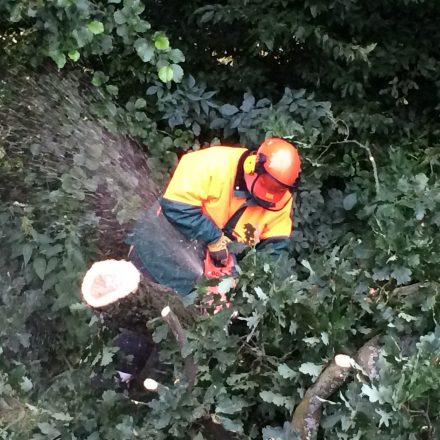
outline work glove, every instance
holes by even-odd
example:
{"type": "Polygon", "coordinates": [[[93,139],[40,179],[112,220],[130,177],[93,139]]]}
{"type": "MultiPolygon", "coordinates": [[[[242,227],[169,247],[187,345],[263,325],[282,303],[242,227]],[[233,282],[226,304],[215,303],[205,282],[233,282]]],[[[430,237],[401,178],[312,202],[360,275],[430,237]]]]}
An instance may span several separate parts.
{"type": "Polygon", "coordinates": [[[226,266],[228,261],[229,254],[227,246],[231,241],[230,239],[223,234],[219,239],[215,241],[208,244],[207,248],[212,261],[216,266],[226,266]]]}

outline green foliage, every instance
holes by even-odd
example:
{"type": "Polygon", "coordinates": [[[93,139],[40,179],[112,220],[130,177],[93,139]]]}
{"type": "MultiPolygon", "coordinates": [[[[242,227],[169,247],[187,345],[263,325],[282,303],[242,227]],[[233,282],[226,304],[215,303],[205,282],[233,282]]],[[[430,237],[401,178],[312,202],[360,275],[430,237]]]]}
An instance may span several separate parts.
{"type": "MultiPolygon", "coordinates": [[[[378,376],[370,380],[357,375],[325,404],[320,436],[327,439],[438,439],[439,282],[440,204],[438,125],[438,5],[434,2],[403,1],[347,2],[226,1],[211,5],[198,2],[152,2],[147,9],[140,0],[5,1],[0,4],[0,60],[11,72],[0,77],[0,319],[0,438],[42,440],[60,438],[97,439],[208,439],[204,421],[210,418],[242,438],[295,439],[286,422],[310,385],[336,353],[353,354],[371,336],[381,333],[384,346],[378,366],[378,376]],[[216,141],[254,146],[269,135],[289,137],[298,145],[303,159],[302,183],[296,198],[295,226],[289,258],[276,262],[250,249],[241,261],[238,286],[225,279],[220,287],[232,297],[234,307],[214,315],[202,314],[190,329],[184,355],[193,355],[199,366],[197,381],[190,394],[183,385],[183,359],[169,331],[155,320],[147,324],[161,348],[163,390],[135,397],[89,386],[97,370],[110,379],[115,361],[109,333],[79,300],[79,282],[89,262],[106,256],[125,255],[124,235],[143,205],[158,194],[152,179],[164,183],[178,153],[216,141]],[[143,145],[149,160],[137,155],[133,138],[143,145]],[[232,321],[231,310],[240,312],[232,321]]],[[[207,287],[201,284],[197,292],[203,296],[207,287]]]]}
{"type": "Polygon", "coordinates": [[[328,2],[316,0],[297,2],[270,0],[262,4],[257,0],[229,0],[212,4],[169,0],[161,3],[161,9],[152,9],[152,22],[174,38],[180,38],[187,61],[187,69],[207,82],[208,86],[235,102],[236,98],[251,89],[261,97],[275,98],[286,87],[319,91],[321,98],[332,102],[338,116],[348,122],[364,138],[371,138],[372,133],[394,137],[402,133],[426,129],[426,124],[435,124],[439,92],[438,76],[439,60],[436,48],[440,38],[436,18],[440,13],[437,2],[397,1],[350,2],[337,0],[328,2]]]}
{"type": "MultiPolygon", "coordinates": [[[[39,64],[43,57],[49,56],[60,69],[64,67],[68,57],[73,63],[81,59],[85,63],[102,56],[105,61],[94,64],[98,70],[102,64],[110,78],[127,75],[130,81],[139,76],[138,72],[156,78],[165,63],[175,64],[177,48],[172,52],[168,38],[161,32],[152,32],[150,23],[142,17],[145,7],[140,0],[109,1],[111,2],[82,0],[77,2],[62,1],[53,3],[35,1],[23,2],[6,1],[1,4],[2,20],[13,24],[15,44],[21,48],[20,54],[34,65],[39,64]],[[37,32],[43,28],[46,32],[37,32]]],[[[6,42],[8,44],[11,37],[5,36],[6,42]]],[[[166,82],[174,80],[172,75],[166,82]]],[[[10,49],[17,52],[16,47],[10,49]]],[[[176,57],[183,61],[183,57],[176,57]]]]}

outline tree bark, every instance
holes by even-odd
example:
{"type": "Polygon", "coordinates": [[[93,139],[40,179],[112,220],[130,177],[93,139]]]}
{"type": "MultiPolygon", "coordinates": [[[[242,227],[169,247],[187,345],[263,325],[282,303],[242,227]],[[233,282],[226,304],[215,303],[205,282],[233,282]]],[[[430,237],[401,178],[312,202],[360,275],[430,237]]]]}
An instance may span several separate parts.
{"type": "MultiPolygon", "coordinates": [[[[353,368],[352,364],[341,366],[333,359],[331,363],[323,370],[317,380],[306,392],[304,397],[293,413],[291,424],[293,430],[299,435],[301,440],[312,440],[316,438],[320,422],[323,402],[319,399],[327,399],[343,385],[349,376],[353,368]]],[[[375,364],[380,351],[380,347],[378,343],[379,337],[376,336],[364,344],[358,351],[354,359],[359,366],[366,372],[369,377],[373,377],[375,373],[375,364]]]]}
{"type": "Polygon", "coordinates": [[[193,356],[189,355],[185,357],[183,356],[183,352],[184,346],[187,341],[186,335],[184,330],[178,318],[173,312],[169,306],[167,306],[162,310],[161,314],[162,318],[167,324],[171,330],[181,351],[182,356],[184,359],[184,376],[187,382],[189,392],[192,388],[195,382],[197,371],[197,365],[195,364],[193,356]]]}
{"type": "Polygon", "coordinates": [[[326,399],[343,385],[351,371],[351,368],[339,367],[333,359],[332,361],[322,372],[316,381],[306,392],[304,397],[300,403],[296,408],[293,415],[291,425],[294,431],[299,435],[301,440],[310,440],[314,439],[318,431],[321,415],[322,399],[326,399]]]}

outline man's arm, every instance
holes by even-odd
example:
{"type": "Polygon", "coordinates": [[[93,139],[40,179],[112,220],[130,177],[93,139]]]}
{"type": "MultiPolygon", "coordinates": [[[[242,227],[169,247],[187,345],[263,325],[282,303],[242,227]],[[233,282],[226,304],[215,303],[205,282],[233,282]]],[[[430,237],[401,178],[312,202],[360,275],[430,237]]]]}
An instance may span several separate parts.
{"type": "Polygon", "coordinates": [[[210,243],[216,241],[222,236],[222,232],[209,217],[204,214],[202,209],[203,203],[211,197],[215,196],[211,183],[210,162],[204,151],[197,152],[188,154],[182,157],[160,203],[164,215],[187,239],[195,239],[210,243]]]}
{"type": "Polygon", "coordinates": [[[218,240],[222,235],[222,231],[207,216],[203,214],[201,207],[168,199],[164,197],[160,203],[164,215],[186,238],[200,240],[209,243],[218,240]]]}

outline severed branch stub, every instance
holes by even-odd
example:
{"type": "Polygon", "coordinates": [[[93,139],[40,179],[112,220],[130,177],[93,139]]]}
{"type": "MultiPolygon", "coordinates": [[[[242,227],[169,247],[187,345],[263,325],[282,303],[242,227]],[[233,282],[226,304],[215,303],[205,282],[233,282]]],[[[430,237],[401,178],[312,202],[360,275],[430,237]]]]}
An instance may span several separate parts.
{"type": "Polygon", "coordinates": [[[165,390],[168,389],[167,387],[159,383],[153,379],[151,378],[146,378],[143,383],[144,387],[146,390],[159,393],[161,390],[165,390]]]}
{"type": "Polygon", "coordinates": [[[326,368],[321,373],[316,381],[306,392],[304,397],[293,413],[291,424],[292,428],[299,436],[301,440],[313,440],[317,434],[320,422],[323,401],[333,394],[344,384],[353,368],[360,369],[369,377],[375,376],[375,364],[380,351],[379,341],[379,337],[376,336],[364,344],[358,351],[354,359],[347,355],[340,354],[336,356],[326,368]]]}
{"type": "MultiPolygon", "coordinates": [[[[179,320],[169,306],[166,306],[161,313],[162,318],[167,324],[171,330],[182,353],[184,346],[187,341],[186,335],[184,330],[179,320]]],[[[197,371],[197,365],[195,364],[193,356],[189,355],[184,358],[184,376],[187,382],[188,386],[188,390],[191,390],[195,382],[197,371]]]]}
{"type": "Polygon", "coordinates": [[[131,262],[123,260],[103,260],[93,264],[86,273],[83,279],[81,290],[83,300],[94,312],[103,316],[109,326],[118,328],[123,327],[130,328],[137,327],[144,328],[146,323],[149,319],[156,318],[158,313],[167,305],[171,305],[182,322],[192,322],[194,315],[194,311],[184,307],[182,301],[173,290],[158,284],[144,277],[131,262]]]}

